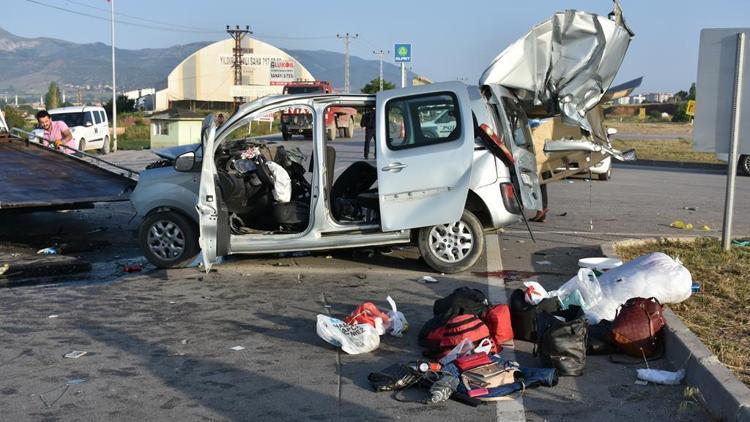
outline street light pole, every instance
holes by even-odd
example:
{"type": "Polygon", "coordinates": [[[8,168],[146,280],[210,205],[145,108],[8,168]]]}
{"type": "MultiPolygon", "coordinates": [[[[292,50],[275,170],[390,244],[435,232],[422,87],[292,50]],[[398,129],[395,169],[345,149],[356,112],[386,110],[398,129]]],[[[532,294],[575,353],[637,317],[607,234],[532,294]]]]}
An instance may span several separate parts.
{"type": "Polygon", "coordinates": [[[383,91],[384,86],[383,77],[384,79],[383,72],[383,62],[384,56],[385,54],[389,54],[391,52],[388,50],[381,50],[383,49],[374,51],[372,53],[379,56],[379,91],[383,91]]]}
{"type": "Polygon", "coordinates": [[[116,75],[115,52],[115,23],[114,4],[114,0],[109,0],[111,7],[111,47],[112,49],[111,53],[112,59],[112,120],[113,124],[112,145],[112,152],[117,151],[118,144],[117,141],[117,121],[116,88],[116,75]]]}

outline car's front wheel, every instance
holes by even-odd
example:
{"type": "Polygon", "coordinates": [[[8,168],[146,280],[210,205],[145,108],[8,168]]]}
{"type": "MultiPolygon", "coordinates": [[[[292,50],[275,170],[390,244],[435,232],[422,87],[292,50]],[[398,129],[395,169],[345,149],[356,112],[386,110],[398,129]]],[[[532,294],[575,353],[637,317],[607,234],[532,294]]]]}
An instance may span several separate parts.
{"type": "Polygon", "coordinates": [[[429,266],[440,273],[458,273],[466,270],[476,263],[484,249],[484,236],[482,224],[472,212],[465,210],[459,221],[419,229],[417,240],[419,250],[422,257],[429,266]]]}
{"type": "Polygon", "coordinates": [[[189,263],[199,251],[197,230],[193,222],[179,213],[172,211],[160,211],[151,214],[144,219],[139,230],[139,242],[148,261],[159,268],[173,268],[189,263]]]}
{"type": "Polygon", "coordinates": [[[742,155],[739,159],[738,166],[740,173],[745,176],[750,176],[750,155],[742,155]]]}
{"type": "Polygon", "coordinates": [[[104,155],[108,154],[110,151],[110,141],[109,136],[105,136],[103,142],[102,148],[100,149],[100,153],[104,155]]]}

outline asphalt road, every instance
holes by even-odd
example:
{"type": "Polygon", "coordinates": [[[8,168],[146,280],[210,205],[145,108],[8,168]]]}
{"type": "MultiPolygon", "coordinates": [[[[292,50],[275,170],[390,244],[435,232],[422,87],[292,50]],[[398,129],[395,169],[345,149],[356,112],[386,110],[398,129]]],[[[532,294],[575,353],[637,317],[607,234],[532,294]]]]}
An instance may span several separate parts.
{"type": "MultiPolygon", "coordinates": [[[[431,272],[418,258],[414,248],[395,248],[389,251],[342,251],[301,256],[232,257],[207,275],[194,269],[160,271],[147,267],[142,273],[124,274],[121,265],[140,258],[133,234],[137,224],[127,203],[105,205],[91,210],[11,216],[0,221],[0,260],[14,259],[14,254],[29,254],[53,240],[92,238],[110,243],[76,254],[95,263],[92,273],[55,279],[56,283],[41,286],[0,289],[3,311],[0,321],[0,407],[6,420],[326,420],[330,419],[489,420],[705,420],[700,408],[679,413],[683,387],[635,386],[635,367],[610,363],[605,357],[589,357],[584,377],[562,379],[557,387],[528,390],[521,399],[472,408],[453,402],[435,406],[397,402],[387,394],[370,392],[366,374],[394,363],[420,358],[415,334],[430,316],[433,301],[463,284],[483,289],[494,302],[502,302],[510,290],[531,278],[552,289],[575,274],[579,257],[599,255],[599,243],[620,238],[704,234],[669,228],[670,221],[680,218],[697,226],[708,223],[714,236],[720,226],[724,178],[719,174],[617,166],[609,182],[577,180],[551,185],[549,222],[533,224],[535,244],[521,223],[507,228],[500,236],[489,235],[487,255],[471,271],[455,277],[435,274],[438,284],[423,284],[418,278],[431,272]],[[372,301],[384,308],[386,295],[392,295],[412,326],[404,338],[384,337],[377,352],[355,356],[345,355],[318,338],[314,330],[316,314],[345,315],[362,301],[372,301]],[[89,352],[76,360],[62,357],[73,349],[89,352]]],[[[750,178],[738,178],[735,231],[750,236],[750,178]]],[[[338,172],[361,155],[362,140],[339,140],[338,172]]],[[[503,353],[529,366],[538,364],[528,343],[520,342],[503,353]]],[[[148,162],[148,153],[121,152],[111,157],[122,163],[148,162]]],[[[424,394],[414,390],[406,398],[422,399],[424,394]]],[[[310,141],[293,141],[306,149],[310,141]]]]}

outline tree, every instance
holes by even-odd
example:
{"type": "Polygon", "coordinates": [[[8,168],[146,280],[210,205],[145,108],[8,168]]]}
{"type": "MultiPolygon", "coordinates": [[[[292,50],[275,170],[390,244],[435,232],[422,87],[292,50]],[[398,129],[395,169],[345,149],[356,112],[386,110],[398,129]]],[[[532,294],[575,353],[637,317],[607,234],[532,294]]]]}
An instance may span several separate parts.
{"type": "Polygon", "coordinates": [[[49,85],[47,93],[46,92],[44,100],[45,102],[45,108],[49,109],[59,108],[62,102],[62,98],[60,90],[56,82],[52,81],[49,85]]]}
{"type": "Polygon", "coordinates": [[[677,103],[674,114],[671,121],[674,122],[686,122],[690,121],[691,117],[686,114],[687,106],[687,102],[685,101],[677,103]]]}
{"type": "Polygon", "coordinates": [[[695,100],[696,98],[696,84],[697,83],[693,82],[690,87],[689,90],[688,100],[695,100]]]}
{"type": "MultiPolygon", "coordinates": [[[[380,78],[376,78],[372,80],[361,89],[362,93],[370,94],[377,93],[380,89],[380,78]]],[[[395,85],[389,81],[383,80],[383,90],[387,90],[394,89],[395,85]]]]}
{"type": "Polygon", "coordinates": [[[689,95],[688,92],[687,92],[683,90],[679,90],[674,96],[675,101],[679,102],[680,101],[685,101],[687,100],[689,95]]]}
{"type": "Polygon", "coordinates": [[[17,108],[12,106],[6,105],[3,110],[4,115],[7,125],[11,128],[15,127],[24,130],[29,129],[23,112],[17,108]]]}
{"type": "MultiPolygon", "coordinates": [[[[118,115],[121,113],[135,112],[135,101],[129,99],[123,95],[119,95],[117,98],[117,103],[116,103],[118,115]]],[[[105,103],[103,107],[105,110],[110,120],[112,119],[112,101],[111,99],[105,103]]]]}

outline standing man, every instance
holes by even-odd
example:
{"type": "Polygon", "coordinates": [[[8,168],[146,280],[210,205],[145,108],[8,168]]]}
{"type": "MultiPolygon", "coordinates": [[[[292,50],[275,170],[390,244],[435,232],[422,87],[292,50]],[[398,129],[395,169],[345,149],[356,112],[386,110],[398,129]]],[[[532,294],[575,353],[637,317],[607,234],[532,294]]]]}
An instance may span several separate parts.
{"type": "Polygon", "coordinates": [[[225,121],[225,118],[222,112],[217,115],[216,122],[216,126],[217,128],[223,125],[225,121]]]}
{"type": "Polygon", "coordinates": [[[63,145],[76,149],[78,145],[76,145],[69,128],[63,120],[53,121],[46,110],[42,110],[35,114],[40,128],[44,130],[44,137],[43,144],[49,147],[53,147],[60,151],[70,155],[75,153],[75,150],[61,147],[63,145]]]}
{"type": "MultiPolygon", "coordinates": [[[[375,136],[375,116],[374,109],[369,109],[363,113],[360,123],[360,127],[365,128],[364,155],[364,159],[368,159],[369,156],[370,142],[375,136]]],[[[373,156],[376,157],[376,151],[374,148],[373,152],[373,156]]]]}

